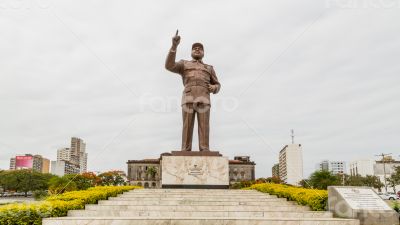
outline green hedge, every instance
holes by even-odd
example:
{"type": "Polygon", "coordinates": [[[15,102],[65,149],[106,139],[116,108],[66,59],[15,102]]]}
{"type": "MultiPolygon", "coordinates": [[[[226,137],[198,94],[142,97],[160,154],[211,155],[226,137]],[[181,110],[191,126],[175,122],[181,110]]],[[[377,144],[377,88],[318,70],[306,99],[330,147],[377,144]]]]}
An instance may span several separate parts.
{"type": "Polygon", "coordinates": [[[309,206],[312,210],[319,211],[323,211],[327,209],[328,194],[326,190],[322,190],[310,189],[295,187],[286,185],[270,183],[265,183],[261,184],[257,184],[245,189],[253,189],[261,192],[266,193],[280,197],[286,198],[291,201],[295,201],[301,205],[305,205],[309,206]]]}
{"type": "Polygon", "coordinates": [[[95,204],[100,200],[104,200],[110,197],[114,197],[126,191],[135,189],[141,187],[131,186],[101,186],[97,187],[94,187],[84,191],[75,191],[69,192],[59,195],[50,196],[44,201],[33,203],[22,203],[8,204],[0,207],[0,225],[42,225],[42,218],[53,217],[59,217],[67,215],[68,210],[79,209],[84,209],[85,204],[95,204]]]}

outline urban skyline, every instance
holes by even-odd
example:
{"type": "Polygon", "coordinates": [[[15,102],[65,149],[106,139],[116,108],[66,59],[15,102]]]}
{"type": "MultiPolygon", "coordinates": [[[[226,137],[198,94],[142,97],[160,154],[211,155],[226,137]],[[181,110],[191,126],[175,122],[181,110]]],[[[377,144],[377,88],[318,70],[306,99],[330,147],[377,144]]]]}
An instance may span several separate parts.
{"type": "Polygon", "coordinates": [[[9,161],[9,168],[7,168],[11,170],[28,169],[32,169],[39,172],[46,173],[50,173],[62,176],[66,174],[83,173],[88,172],[87,167],[88,154],[86,151],[86,144],[83,139],[76,137],[71,137],[70,142],[70,146],[57,149],[57,156],[55,160],[50,160],[42,155],[29,153],[21,154],[17,154],[12,156],[9,161]]]}
{"type": "MultiPolygon", "coordinates": [[[[310,174],[318,170],[323,170],[325,169],[332,172],[336,175],[338,168],[332,170],[327,164],[335,164],[343,162],[344,164],[344,174],[353,175],[358,174],[363,176],[370,175],[375,175],[374,168],[368,168],[383,159],[377,158],[377,155],[374,155],[375,159],[371,158],[367,159],[362,157],[352,160],[348,161],[344,160],[337,160],[333,161],[324,159],[314,165],[314,169],[310,173],[306,174],[304,172],[304,168],[303,171],[304,175],[299,175],[299,177],[306,179],[310,174]],[[362,172],[352,172],[352,168],[357,167],[351,165],[356,163],[358,162],[359,166],[361,162],[366,165],[362,165],[362,172]],[[325,164],[325,162],[328,169],[323,168],[322,164],[325,164]]],[[[47,158],[51,164],[53,161],[70,161],[71,159],[71,147],[75,143],[71,143],[74,139],[78,139],[78,141],[82,141],[83,145],[84,153],[86,150],[86,142],[83,141],[83,139],[75,137],[71,137],[71,141],[69,143],[72,145],[68,147],[62,147],[56,150],[56,156],[54,160],[51,158],[47,158]]],[[[100,172],[116,170],[127,171],[124,161],[120,168],[113,168],[109,170],[92,170],[80,171],[80,173],[85,172],[100,172]]],[[[271,165],[267,170],[270,170],[271,175],[267,177],[273,177],[273,171],[275,166],[279,165],[279,156],[277,162],[271,165]]],[[[9,159],[8,163],[8,167],[0,168],[0,170],[5,170],[10,169],[11,163],[9,159]]],[[[388,158],[397,162],[396,157],[391,156],[391,153],[388,158]]],[[[28,154],[26,153],[24,154],[17,154],[11,157],[12,158],[16,156],[23,156],[28,154]]],[[[281,151],[294,144],[289,144],[284,146],[281,151]]],[[[294,143],[294,137],[292,132],[291,137],[291,143],[294,143]]],[[[256,174],[260,168],[256,165],[256,174]]],[[[379,175],[379,176],[383,182],[383,175],[379,175]]],[[[49,173],[51,173],[51,167],[49,167],[49,173]]],[[[290,171],[295,172],[291,167],[290,171]]],[[[28,155],[33,155],[29,152],[28,155]]],[[[343,171],[343,168],[338,169],[343,171]]],[[[45,155],[42,157],[46,159],[45,155]]],[[[302,164],[301,167],[305,167],[302,164]]],[[[280,168],[278,167],[278,173],[280,168]]],[[[258,178],[262,176],[256,176],[258,178]]],[[[85,156],[87,157],[88,152],[85,156]]],[[[126,161],[131,160],[130,158],[126,161]]],[[[67,162],[67,166],[69,163],[67,162]]],[[[300,146],[301,149],[301,143],[300,146]]],[[[302,149],[301,152],[302,155],[302,149]]],[[[38,154],[37,155],[42,156],[38,154]]],[[[87,160],[86,163],[87,166],[87,160]]]]}

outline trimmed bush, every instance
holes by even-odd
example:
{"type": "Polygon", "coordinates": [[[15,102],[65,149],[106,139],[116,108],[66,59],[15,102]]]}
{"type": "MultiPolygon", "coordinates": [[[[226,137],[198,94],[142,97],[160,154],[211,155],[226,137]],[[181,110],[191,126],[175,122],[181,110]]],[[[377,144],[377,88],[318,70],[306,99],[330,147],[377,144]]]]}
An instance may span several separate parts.
{"type": "Polygon", "coordinates": [[[36,201],[43,200],[49,196],[48,192],[44,190],[37,190],[33,192],[33,196],[36,201]]]}
{"type": "Polygon", "coordinates": [[[395,201],[392,206],[392,207],[396,212],[400,213],[400,205],[398,201],[395,201]]]}
{"type": "Polygon", "coordinates": [[[79,209],[84,209],[85,204],[92,204],[96,203],[100,200],[104,200],[110,197],[114,197],[126,191],[135,189],[141,187],[131,186],[102,186],[98,187],[94,187],[84,191],[75,191],[69,192],[59,195],[50,196],[44,201],[33,203],[19,203],[0,206],[0,224],[15,225],[42,225],[42,218],[53,217],[61,217],[67,215],[68,210],[79,209]]]}
{"type": "Polygon", "coordinates": [[[257,184],[245,189],[253,189],[261,192],[266,193],[273,195],[277,195],[278,197],[282,197],[287,199],[290,201],[295,201],[301,205],[305,205],[309,206],[312,210],[317,211],[323,211],[327,209],[328,192],[325,190],[308,189],[304,188],[294,187],[286,185],[269,183],[264,183],[262,184],[257,184]]]}

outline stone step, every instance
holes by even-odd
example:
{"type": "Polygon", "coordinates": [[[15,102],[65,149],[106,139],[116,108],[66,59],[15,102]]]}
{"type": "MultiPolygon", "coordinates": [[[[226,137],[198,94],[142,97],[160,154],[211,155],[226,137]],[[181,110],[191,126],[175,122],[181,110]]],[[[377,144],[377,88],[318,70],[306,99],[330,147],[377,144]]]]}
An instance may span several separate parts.
{"type": "Polygon", "coordinates": [[[215,193],[220,192],[224,193],[228,192],[233,193],[249,193],[253,192],[258,193],[258,191],[254,190],[250,190],[232,189],[135,189],[128,192],[161,192],[165,193],[178,192],[215,192],[215,193]]]}
{"type": "MultiPolygon", "coordinates": [[[[161,201],[159,200],[166,201],[181,201],[185,200],[190,201],[214,201],[215,199],[216,198],[208,197],[198,197],[200,196],[194,197],[134,197],[121,196],[117,197],[109,197],[108,200],[112,200],[131,201],[152,201],[150,200],[157,201],[161,201]]],[[[268,201],[270,202],[275,201],[282,202],[286,202],[287,200],[283,198],[264,198],[266,197],[256,198],[253,197],[249,198],[244,198],[236,199],[223,197],[219,198],[218,197],[218,201],[241,201],[239,202],[246,201],[268,201]]]]}
{"type": "Polygon", "coordinates": [[[83,224],[98,225],[150,225],[158,224],[169,225],[182,225],[187,224],[194,225],[207,225],[211,224],[216,225],[269,225],[273,224],[298,225],[359,225],[359,220],[328,218],[281,218],[283,217],[275,218],[261,218],[249,217],[233,218],[225,217],[215,218],[211,217],[209,218],[205,217],[201,218],[195,217],[188,218],[188,217],[173,218],[163,217],[158,218],[128,217],[61,217],[57,218],[49,218],[43,219],[43,225],[79,225],[83,224]]]}
{"type": "Polygon", "coordinates": [[[103,205],[89,204],[85,206],[85,209],[89,210],[108,211],[106,210],[144,211],[198,211],[216,210],[221,211],[266,211],[301,212],[308,211],[311,209],[307,206],[293,205],[283,205],[283,204],[275,206],[245,205],[209,205],[103,205]]]}
{"type": "Polygon", "coordinates": [[[204,194],[208,193],[215,194],[236,194],[234,195],[243,194],[262,194],[262,193],[255,191],[238,192],[232,191],[222,191],[218,192],[214,191],[175,191],[171,192],[167,191],[159,191],[155,192],[145,191],[134,191],[136,190],[132,191],[125,192],[125,194],[140,193],[145,193],[164,194],[185,194],[189,193],[196,194],[204,194]]]}
{"type": "Polygon", "coordinates": [[[198,205],[209,206],[216,205],[233,206],[242,205],[257,206],[255,205],[262,206],[267,206],[290,205],[294,205],[294,202],[282,201],[261,201],[263,200],[257,201],[222,201],[216,200],[212,201],[202,201],[180,200],[179,201],[149,200],[132,201],[126,200],[101,200],[97,202],[100,205],[198,205]]]}
{"type": "Polygon", "coordinates": [[[124,197],[171,197],[206,197],[221,198],[219,197],[231,198],[235,199],[236,198],[248,198],[252,197],[255,198],[259,197],[270,198],[277,198],[277,196],[260,194],[242,195],[231,195],[227,194],[223,195],[209,194],[147,194],[139,193],[141,194],[135,193],[137,194],[124,194],[119,196],[124,197]]]}
{"type": "Polygon", "coordinates": [[[233,193],[237,194],[244,193],[258,193],[258,191],[254,190],[222,190],[202,189],[184,189],[186,190],[182,189],[137,189],[129,191],[126,193],[233,193]]]}
{"type": "Polygon", "coordinates": [[[147,210],[139,211],[131,211],[111,210],[107,211],[101,210],[102,211],[84,210],[72,210],[68,212],[68,216],[77,217],[95,217],[99,216],[104,217],[186,217],[241,217],[262,217],[277,218],[281,217],[302,218],[332,218],[332,213],[328,212],[315,212],[311,211],[301,212],[265,211],[214,211],[216,210],[208,211],[156,211],[152,210],[146,211],[147,210]]]}
{"type": "Polygon", "coordinates": [[[308,206],[297,205],[295,202],[288,201],[284,198],[262,193],[252,190],[203,190],[195,189],[191,190],[175,189],[143,189],[127,192],[116,197],[111,197],[107,200],[102,200],[95,204],[90,204],[85,206],[85,210],[70,210],[67,217],[49,218],[43,219],[43,225],[79,225],[83,224],[98,225],[182,225],[186,224],[193,225],[273,225],[277,224],[284,225],[359,225],[359,221],[355,220],[334,218],[331,212],[312,212],[308,206]]]}

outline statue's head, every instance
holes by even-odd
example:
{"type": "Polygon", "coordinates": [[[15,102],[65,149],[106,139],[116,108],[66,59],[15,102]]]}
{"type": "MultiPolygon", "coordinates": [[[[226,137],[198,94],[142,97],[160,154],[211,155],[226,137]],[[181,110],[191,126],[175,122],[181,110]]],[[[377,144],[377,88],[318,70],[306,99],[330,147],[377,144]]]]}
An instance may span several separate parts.
{"type": "Polygon", "coordinates": [[[202,44],[200,43],[194,43],[192,46],[192,50],[191,55],[193,59],[197,60],[201,60],[203,58],[204,54],[204,49],[202,44]]]}

